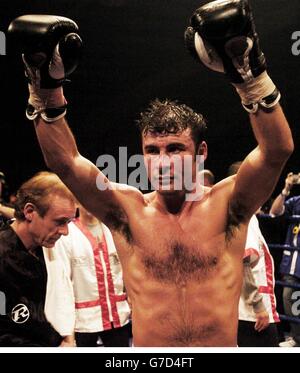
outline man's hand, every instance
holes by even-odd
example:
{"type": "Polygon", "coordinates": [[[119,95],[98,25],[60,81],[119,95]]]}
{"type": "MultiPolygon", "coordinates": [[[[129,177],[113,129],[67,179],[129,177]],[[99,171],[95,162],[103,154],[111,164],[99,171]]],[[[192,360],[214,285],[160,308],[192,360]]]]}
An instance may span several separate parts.
{"type": "Polygon", "coordinates": [[[291,171],[287,176],[285,180],[285,185],[283,189],[279,195],[277,196],[272,205],[270,209],[269,214],[272,216],[279,216],[283,214],[285,210],[285,202],[286,198],[290,195],[290,190],[292,189],[294,182],[294,176],[295,176],[291,171]]]}
{"type": "Polygon", "coordinates": [[[256,320],[255,327],[254,327],[256,331],[260,332],[267,328],[268,327],[270,322],[269,320],[269,316],[268,312],[264,310],[265,311],[263,311],[256,313],[256,320]]]}
{"type": "Polygon", "coordinates": [[[292,189],[294,182],[294,175],[291,171],[287,176],[285,180],[285,186],[283,190],[282,189],[282,193],[284,196],[288,196],[290,194],[290,190],[292,189]]]}
{"type": "Polygon", "coordinates": [[[70,336],[65,336],[59,347],[76,347],[76,345],[74,335],[70,336]]]}

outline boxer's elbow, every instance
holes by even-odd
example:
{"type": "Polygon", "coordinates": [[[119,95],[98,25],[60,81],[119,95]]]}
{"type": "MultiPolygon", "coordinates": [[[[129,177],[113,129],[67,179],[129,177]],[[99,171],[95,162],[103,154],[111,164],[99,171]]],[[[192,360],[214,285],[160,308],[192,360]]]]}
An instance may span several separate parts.
{"type": "Polygon", "coordinates": [[[294,150],[294,143],[293,138],[291,135],[286,143],[285,143],[283,151],[284,151],[287,158],[288,159],[290,157],[294,150]]]}
{"type": "MultiPolygon", "coordinates": [[[[281,141],[278,141],[277,145],[278,153],[286,160],[290,157],[294,150],[294,143],[292,134],[290,128],[288,127],[284,133],[283,131],[284,135],[281,137],[281,141]]],[[[276,148],[276,143],[275,146],[276,148]]]]}
{"type": "Polygon", "coordinates": [[[294,150],[294,143],[292,137],[281,143],[273,144],[268,148],[264,150],[265,158],[267,159],[268,163],[275,166],[285,164],[285,163],[289,158],[293,152],[294,150]]]}
{"type": "Polygon", "coordinates": [[[277,147],[276,152],[276,158],[280,161],[285,163],[289,158],[293,152],[294,150],[294,145],[293,138],[291,137],[289,138],[277,147]]]}

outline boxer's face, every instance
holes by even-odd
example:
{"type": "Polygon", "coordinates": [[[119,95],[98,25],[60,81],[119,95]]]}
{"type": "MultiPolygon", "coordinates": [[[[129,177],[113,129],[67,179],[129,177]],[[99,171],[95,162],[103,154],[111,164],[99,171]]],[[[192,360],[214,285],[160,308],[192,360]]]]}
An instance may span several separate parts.
{"type": "Polygon", "coordinates": [[[24,211],[25,219],[29,222],[28,227],[30,235],[35,246],[43,246],[50,248],[54,246],[56,241],[63,235],[68,235],[68,223],[75,218],[76,211],[75,204],[68,199],[58,195],[51,197],[51,203],[49,208],[45,215],[42,217],[34,206],[33,207],[32,211],[28,210],[26,215],[24,211]]]}
{"type": "Polygon", "coordinates": [[[190,128],[178,134],[158,135],[149,133],[143,136],[143,147],[144,159],[149,179],[154,189],[164,194],[178,192],[186,190],[186,180],[190,178],[194,180],[196,169],[196,159],[195,155],[196,151],[194,142],[191,137],[190,128]]]}

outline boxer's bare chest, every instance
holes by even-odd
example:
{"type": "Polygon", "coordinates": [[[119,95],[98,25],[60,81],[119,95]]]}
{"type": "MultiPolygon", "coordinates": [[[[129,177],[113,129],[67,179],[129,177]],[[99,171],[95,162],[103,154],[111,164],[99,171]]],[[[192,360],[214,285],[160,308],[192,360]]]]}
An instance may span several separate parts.
{"type": "Polygon", "coordinates": [[[224,251],[225,241],[224,225],[215,223],[207,216],[201,220],[201,217],[185,216],[173,216],[169,214],[163,214],[156,211],[147,211],[143,213],[138,213],[132,217],[128,225],[123,221],[123,226],[122,231],[130,234],[121,246],[130,253],[135,257],[136,263],[142,266],[147,275],[155,280],[167,283],[184,284],[190,280],[194,280],[198,281],[211,276],[217,269],[222,255],[224,251]]]}

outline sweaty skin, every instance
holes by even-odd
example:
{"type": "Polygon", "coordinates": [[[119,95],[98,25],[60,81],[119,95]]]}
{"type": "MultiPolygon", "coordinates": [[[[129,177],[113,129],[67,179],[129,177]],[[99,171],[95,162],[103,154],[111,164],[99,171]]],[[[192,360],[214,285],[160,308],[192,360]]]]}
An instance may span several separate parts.
{"type": "Polygon", "coordinates": [[[113,231],[122,264],[125,282],[132,308],[134,346],[236,346],[236,338],[238,303],[242,281],[242,260],[247,228],[245,224],[235,227],[226,227],[227,215],[227,208],[223,193],[228,187],[228,182],[216,186],[205,194],[201,201],[185,203],[183,208],[179,214],[171,215],[162,210],[156,199],[155,192],[136,201],[135,215],[131,217],[130,228],[134,233],[129,240],[117,232],[113,231]]]}
{"type": "MultiPolygon", "coordinates": [[[[234,178],[227,179],[211,189],[201,187],[201,198],[196,201],[186,201],[185,191],[174,191],[174,181],[182,176],[174,166],[176,162],[174,155],[181,161],[188,155],[195,155],[195,147],[188,130],[180,134],[163,136],[146,135],[143,140],[144,157],[149,177],[160,181],[157,191],[144,195],[134,190],[128,193],[126,203],[131,207],[123,211],[113,208],[107,217],[107,222],[110,223],[123,268],[125,282],[132,308],[134,346],[236,346],[236,338],[238,303],[242,281],[242,260],[247,228],[247,224],[239,224],[228,214],[228,198],[233,185],[234,178]],[[162,185],[166,186],[165,175],[170,175],[169,190],[163,190],[162,185]],[[152,167],[148,166],[151,159],[152,167]]],[[[195,158],[190,172],[194,178],[197,167],[195,158]]]]}
{"type": "Polygon", "coordinates": [[[118,185],[108,180],[100,170],[78,152],[75,140],[63,117],[50,126],[40,118],[35,119],[35,127],[47,165],[58,174],[86,209],[107,225],[112,231],[123,269],[125,284],[132,305],[133,341],[135,346],[236,346],[237,339],[238,303],[242,282],[242,262],[248,222],[257,209],[269,198],[277,182],[283,167],[294,148],[290,130],[281,108],[278,104],[271,112],[260,110],[254,115],[250,115],[251,124],[258,144],[244,160],[236,176],[228,178],[215,185],[211,190],[205,189],[203,197],[195,201],[185,201],[185,190],[175,191],[173,185],[180,175],[175,173],[172,161],[170,168],[170,190],[164,190],[166,169],[165,160],[175,155],[182,159],[186,155],[194,157],[191,172],[194,179],[199,167],[194,158],[196,154],[207,156],[207,147],[204,140],[196,149],[189,129],[177,134],[161,136],[143,135],[143,150],[148,176],[159,181],[158,189],[146,196],[133,187],[126,186],[120,189],[118,185]],[[148,160],[153,158],[157,167],[151,170],[148,160]],[[108,187],[99,191],[99,185],[108,187]]]}

